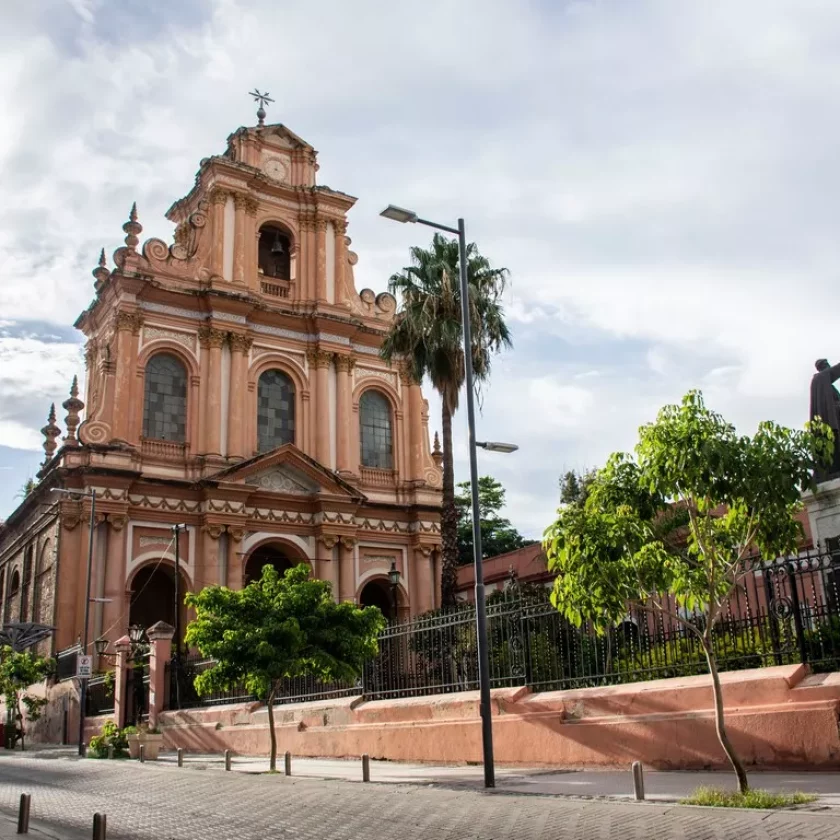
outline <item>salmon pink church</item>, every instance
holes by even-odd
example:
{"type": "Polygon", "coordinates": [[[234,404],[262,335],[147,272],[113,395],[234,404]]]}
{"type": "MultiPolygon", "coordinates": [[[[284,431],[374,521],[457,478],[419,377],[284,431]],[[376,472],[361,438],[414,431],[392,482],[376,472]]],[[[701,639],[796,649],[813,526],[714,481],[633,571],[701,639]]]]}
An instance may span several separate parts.
{"type": "MultiPolygon", "coordinates": [[[[141,244],[142,227],[135,206],[123,228],[126,237],[108,266],[104,250],[94,271],[95,298],[75,323],[85,337],[86,384],[83,402],[74,379],[61,430],[53,407],[43,431],[46,456],[36,486],[0,530],[0,624],[30,620],[54,627],[53,650],[68,648],[83,634],[91,504],[95,497],[88,638],[119,639],[131,625],[175,624],[175,536],[178,532],[179,593],[214,584],[242,588],[269,563],[282,572],[292,564],[307,563],[315,576],[330,581],[336,597],[412,616],[438,605],[441,454],[430,446],[427,402],[406,370],[381,361],[379,347],[396,314],[392,295],[356,289],[346,218],[356,199],[317,183],[316,150],[281,124],[265,125],[262,108],[258,125],[232,133],[223,154],[202,159],[193,190],[173,204],[166,215],[175,225],[173,245],[153,238],[141,244]],[[399,585],[394,592],[388,576],[397,569],[399,585]],[[79,496],[51,492],[55,488],[77,491],[79,496]]],[[[183,630],[188,617],[183,607],[177,623],[183,630]]]]}

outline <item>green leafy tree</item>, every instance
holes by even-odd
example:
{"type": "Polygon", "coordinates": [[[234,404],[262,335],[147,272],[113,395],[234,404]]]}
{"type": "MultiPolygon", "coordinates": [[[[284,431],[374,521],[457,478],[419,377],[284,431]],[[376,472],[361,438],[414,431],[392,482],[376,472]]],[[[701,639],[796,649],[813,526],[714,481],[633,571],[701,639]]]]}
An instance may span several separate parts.
{"type": "MultiPolygon", "coordinates": [[[[482,542],[482,556],[487,559],[522,547],[528,543],[512,525],[509,520],[498,515],[505,505],[505,491],[500,482],[489,476],[481,476],[478,483],[478,493],[482,542]]],[[[473,562],[471,482],[461,482],[456,486],[460,492],[456,495],[455,500],[459,515],[458,530],[459,564],[465,565],[473,562]]]]}
{"type": "MultiPolygon", "coordinates": [[[[415,381],[420,382],[427,376],[442,399],[442,426],[443,466],[441,532],[442,555],[441,574],[441,598],[445,608],[456,605],[457,568],[459,559],[458,532],[458,511],[455,501],[452,437],[452,418],[459,405],[459,396],[465,377],[459,274],[459,242],[436,233],[429,249],[413,247],[410,252],[412,264],[390,278],[389,289],[398,299],[400,309],[381,349],[382,357],[390,362],[403,360],[415,381]]],[[[477,390],[489,378],[492,356],[512,344],[501,301],[509,272],[504,267],[495,269],[472,242],[467,247],[467,271],[470,294],[471,352],[477,390]]]]}
{"type": "Polygon", "coordinates": [[[566,472],[560,480],[560,498],[561,504],[568,505],[577,505],[582,506],[585,502],[589,492],[590,487],[596,474],[594,470],[587,470],[580,473],[573,470],[566,472]]]}
{"type": "Polygon", "coordinates": [[[263,567],[262,577],[238,592],[218,585],[187,595],[186,604],[197,612],[187,629],[185,640],[216,664],[196,677],[195,684],[199,693],[227,690],[243,682],[249,691],[267,704],[271,745],[270,769],[275,772],[277,748],[273,704],[284,679],[310,676],[326,681],[356,679],[366,661],[376,655],[378,649],[377,636],[386,623],[377,607],[360,608],[349,602],[334,603],[329,582],[310,578],[308,566],[302,564],[288,570],[281,578],[272,566],[263,567]]]}
{"type": "Polygon", "coordinates": [[[52,660],[37,655],[30,651],[16,652],[11,646],[4,646],[0,651],[0,693],[3,697],[7,713],[8,742],[13,749],[16,740],[20,740],[22,751],[25,747],[25,722],[30,723],[38,720],[47,699],[28,693],[29,688],[49,676],[53,671],[54,664],[52,660]]]}
{"type": "Polygon", "coordinates": [[[630,608],[667,616],[696,636],[702,648],[712,680],[717,737],[737,776],[740,791],[749,789],[745,769],[727,734],[713,631],[734,588],[750,569],[749,557],[756,550],[765,561],[796,550],[802,527],[793,517],[800,508],[801,491],[811,485],[813,467],[831,457],[832,433],[819,421],[798,432],[769,422],[761,423],[753,437],[739,436],[732,425],[706,407],[700,392],[689,392],[679,405],[665,405],[654,422],[641,428],[635,457],[615,453],[595,476],[584,504],[561,507],[556,521],[546,531],[544,544],[550,570],[557,573],[551,600],[563,615],[578,626],[587,620],[601,632],[617,624],[630,608]],[[703,621],[690,620],[685,611],[702,614],[703,621]]]}

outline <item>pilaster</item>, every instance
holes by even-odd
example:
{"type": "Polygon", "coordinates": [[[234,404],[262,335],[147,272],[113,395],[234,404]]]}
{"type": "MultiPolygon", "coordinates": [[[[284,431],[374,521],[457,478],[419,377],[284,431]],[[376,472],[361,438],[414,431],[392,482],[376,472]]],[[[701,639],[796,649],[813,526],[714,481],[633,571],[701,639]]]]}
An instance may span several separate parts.
{"type": "Polygon", "coordinates": [[[352,372],[355,365],[355,359],[349,355],[336,354],[335,361],[337,376],[336,394],[337,434],[336,459],[336,467],[339,473],[348,476],[353,475],[358,466],[352,462],[351,433],[352,424],[349,420],[352,416],[352,372]]]}
{"type": "Polygon", "coordinates": [[[315,350],[308,353],[308,360],[311,367],[315,369],[316,388],[314,413],[315,417],[315,459],[323,466],[328,467],[330,459],[329,374],[329,369],[334,354],[320,350],[315,350]]]}

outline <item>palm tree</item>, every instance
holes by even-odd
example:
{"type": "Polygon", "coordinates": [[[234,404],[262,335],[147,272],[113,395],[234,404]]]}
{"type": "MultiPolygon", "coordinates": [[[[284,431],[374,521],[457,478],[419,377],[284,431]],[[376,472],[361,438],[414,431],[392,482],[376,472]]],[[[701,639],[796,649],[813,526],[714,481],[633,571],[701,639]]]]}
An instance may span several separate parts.
{"type": "MultiPolygon", "coordinates": [[[[454,606],[458,560],[458,509],[455,502],[452,438],[452,418],[459,405],[459,394],[465,378],[459,275],[459,250],[457,241],[435,234],[430,248],[413,247],[410,251],[412,264],[390,278],[389,289],[399,301],[400,309],[381,349],[381,356],[389,362],[400,360],[406,364],[415,381],[421,382],[426,375],[442,399],[443,485],[441,524],[442,555],[441,574],[442,607],[454,606]]],[[[500,300],[510,272],[504,268],[493,268],[472,242],[467,248],[467,265],[472,333],[472,356],[477,388],[488,379],[493,355],[512,343],[500,300]]]]}

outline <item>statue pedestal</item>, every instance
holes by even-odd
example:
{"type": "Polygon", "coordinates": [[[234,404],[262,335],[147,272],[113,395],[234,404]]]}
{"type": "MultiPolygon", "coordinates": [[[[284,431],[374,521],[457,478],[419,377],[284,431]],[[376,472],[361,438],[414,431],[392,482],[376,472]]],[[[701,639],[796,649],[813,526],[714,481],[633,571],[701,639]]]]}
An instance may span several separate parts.
{"type": "Polygon", "coordinates": [[[825,546],[827,541],[840,537],[840,476],[817,485],[814,491],[806,491],[802,497],[807,511],[814,544],[825,546]]]}

